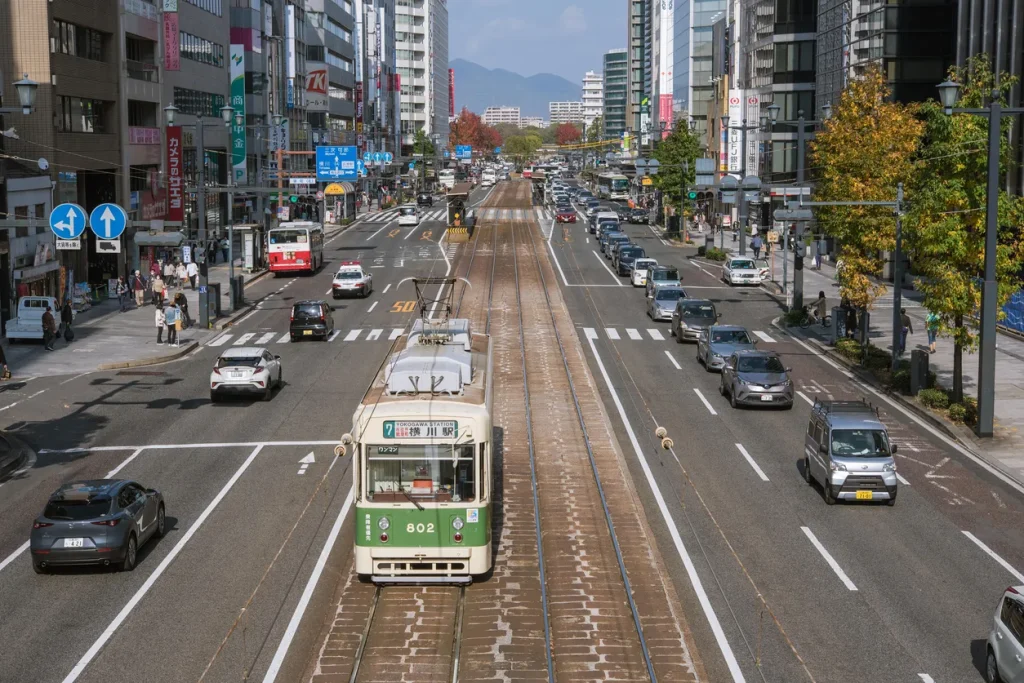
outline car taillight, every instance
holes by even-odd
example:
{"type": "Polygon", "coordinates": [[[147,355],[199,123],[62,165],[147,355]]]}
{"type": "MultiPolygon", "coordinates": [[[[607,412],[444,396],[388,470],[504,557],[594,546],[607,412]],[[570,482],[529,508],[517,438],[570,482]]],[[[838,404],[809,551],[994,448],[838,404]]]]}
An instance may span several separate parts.
{"type": "Polygon", "coordinates": [[[320,317],[321,322],[325,322],[326,321],[326,317],[324,313],[322,313],[320,317]]]}
{"type": "Polygon", "coordinates": [[[290,321],[294,321],[294,314],[293,314],[291,315],[290,316],[290,321]]]}
{"type": "Polygon", "coordinates": [[[1006,592],[1013,593],[1011,594],[1020,595],[1019,591],[1017,591],[1015,587],[1011,586],[1006,589],[1006,592]]]}
{"type": "Polygon", "coordinates": [[[213,373],[219,375],[221,374],[219,368],[215,367],[214,369],[213,367],[213,373]]]}
{"type": "Polygon", "coordinates": [[[120,519],[111,519],[107,520],[91,522],[91,524],[99,526],[103,526],[114,527],[120,523],[120,519]]]}
{"type": "Polygon", "coordinates": [[[355,283],[355,287],[357,288],[361,288],[365,286],[363,282],[362,284],[361,282],[359,283],[355,283]]]}
{"type": "Polygon", "coordinates": [[[54,526],[53,525],[52,523],[40,522],[38,522],[38,521],[33,523],[33,529],[37,529],[54,526]]]}

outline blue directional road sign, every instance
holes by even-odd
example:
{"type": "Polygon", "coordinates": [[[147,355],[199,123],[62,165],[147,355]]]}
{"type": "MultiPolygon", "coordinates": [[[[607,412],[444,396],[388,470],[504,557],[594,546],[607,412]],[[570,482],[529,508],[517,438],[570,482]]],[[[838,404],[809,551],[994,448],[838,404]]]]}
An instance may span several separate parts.
{"type": "Polygon", "coordinates": [[[496,147],[494,150],[494,154],[501,154],[502,148],[500,147],[496,147]]]}
{"type": "Polygon", "coordinates": [[[125,230],[127,222],[127,215],[123,208],[113,203],[103,203],[94,208],[90,215],[89,223],[94,234],[101,239],[110,240],[119,238],[125,230]]]}
{"type": "Polygon", "coordinates": [[[82,207],[73,203],[64,203],[54,208],[51,212],[49,218],[50,229],[58,239],[78,239],[86,228],[86,213],[82,207]]]}
{"type": "Polygon", "coordinates": [[[357,176],[356,166],[357,160],[357,148],[353,146],[316,146],[316,174],[317,180],[333,181],[338,180],[355,180],[357,176]]]}
{"type": "Polygon", "coordinates": [[[456,145],[456,159],[472,159],[472,146],[468,145],[456,145]]]}
{"type": "MultiPolygon", "coordinates": [[[[357,160],[356,163],[357,173],[359,177],[366,177],[366,168],[364,160],[357,160]]],[[[363,155],[365,157],[370,153],[367,153],[363,155]]]]}
{"type": "Polygon", "coordinates": [[[383,155],[383,159],[384,163],[390,164],[393,160],[393,154],[390,152],[384,152],[383,155]]]}
{"type": "Polygon", "coordinates": [[[383,154],[380,152],[374,152],[372,155],[372,161],[379,164],[383,159],[383,154]]]}
{"type": "Polygon", "coordinates": [[[415,162],[409,162],[409,170],[414,170],[415,168],[415,162]]]}
{"type": "Polygon", "coordinates": [[[362,158],[363,163],[371,163],[372,161],[372,153],[368,151],[363,153],[362,158]]]}
{"type": "Polygon", "coordinates": [[[448,158],[450,158],[450,153],[447,149],[443,151],[443,157],[447,159],[448,158]]]}

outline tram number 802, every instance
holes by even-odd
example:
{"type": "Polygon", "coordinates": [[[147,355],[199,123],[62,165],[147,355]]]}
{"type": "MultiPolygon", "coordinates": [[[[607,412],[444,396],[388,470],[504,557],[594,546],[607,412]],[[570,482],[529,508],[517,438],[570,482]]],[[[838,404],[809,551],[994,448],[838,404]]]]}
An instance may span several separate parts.
{"type": "Polygon", "coordinates": [[[435,533],[435,523],[417,523],[419,524],[408,523],[406,529],[407,533],[435,533]]]}

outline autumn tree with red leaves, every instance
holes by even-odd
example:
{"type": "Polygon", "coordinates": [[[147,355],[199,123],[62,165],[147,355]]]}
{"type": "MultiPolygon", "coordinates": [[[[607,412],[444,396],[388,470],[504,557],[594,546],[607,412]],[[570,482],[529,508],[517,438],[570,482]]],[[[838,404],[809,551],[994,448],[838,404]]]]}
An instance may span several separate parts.
{"type": "Polygon", "coordinates": [[[450,143],[453,147],[459,145],[471,145],[475,151],[480,151],[487,153],[502,144],[502,136],[494,127],[484,124],[480,116],[463,107],[458,117],[450,124],[450,143]]]}
{"type": "Polygon", "coordinates": [[[555,131],[555,140],[558,145],[566,145],[581,142],[583,134],[579,127],[571,123],[563,123],[558,126],[555,131]]]}

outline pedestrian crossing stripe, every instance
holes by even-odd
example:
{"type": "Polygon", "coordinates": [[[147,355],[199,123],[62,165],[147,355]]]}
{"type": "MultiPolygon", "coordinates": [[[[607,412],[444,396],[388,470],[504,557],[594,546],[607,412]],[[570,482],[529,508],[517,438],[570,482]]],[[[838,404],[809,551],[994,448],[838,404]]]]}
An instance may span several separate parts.
{"type": "MultiPolygon", "coordinates": [[[[267,346],[273,344],[286,344],[291,342],[290,333],[279,334],[278,332],[259,332],[238,334],[225,332],[207,343],[207,347],[238,346],[267,346]]],[[[361,341],[375,341],[384,340],[385,328],[375,328],[367,330],[363,328],[350,329],[342,336],[342,330],[335,330],[328,337],[329,343],[340,339],[347,342],[361,341]]],[[[391,328],[386,340],[393,341],[405,333],[404,328],[391,328]]]]}
{"type": "MultiPolygon", "coordinates": [[[[399,214],[398,210],[392,209],[385,211],[368,215],[363,219],[365,222],[374,223],[389,222],[398,218],[399,214]]],[[[426,212],[421,215],[421,221],[429,220],[434,221],[441,220],[446,217],[447,210],[443,208],[441,209],[436,209],[426,212]]]]}
{"type": "MultiPolygon", "coordinates": [[[[528,209],[512,209],[486,208],[479,211],[479,219],[496,221],[501,220],[527,220],[532,212],[528,209]]],[[[535,207],[533,211],[534,216],[540,223],[549,222],[555,217],[552,213],[539,207],[535,207]]]]}
{"type": "MultiPolygon", "coordinates": [[[[672,335],[666,335],[662,329],[650,328],[643,330],[635,328],[624,328],[627,337],[629,341],[641,341],[645,340],[664,341],[672,335]],[[643,336],[645,332],[647,336],[643,336]]],[[[619,328],[609,327],[603,329],[604,337],[612,341],[618,341],[623,340],[619,328]]],[[[756,330],[751,333],[765,343],[776,343],[777,341],[765,332],[756,330]]],[[[591,338],[598,339],[600,336],[595,328],[583,328],[586,338],[591,338]]]]}

